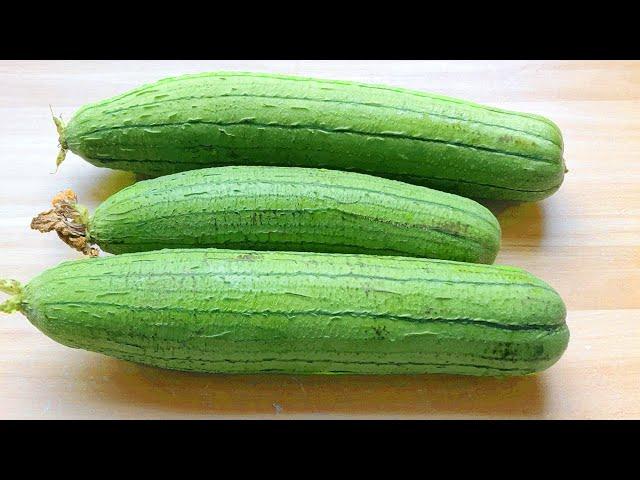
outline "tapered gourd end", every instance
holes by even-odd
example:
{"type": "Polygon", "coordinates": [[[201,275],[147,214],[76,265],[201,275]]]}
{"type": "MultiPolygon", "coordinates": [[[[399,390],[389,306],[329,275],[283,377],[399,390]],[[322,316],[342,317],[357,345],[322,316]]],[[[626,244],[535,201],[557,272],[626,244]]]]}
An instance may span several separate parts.
{"type": "Polygon", "coordinates": [[[92,245],[89,238],[88,227],[89,218],[87,209],[77,203],[77,196],[72,190],[68,189],[56,195],[52,201],[52,209],[42,212],[32,219],[31,228],[44,233],[55,231],[64,242],[76,250],[90,256],[96,256],[100,253],[96,247],[92,245]]]}
{"type": "Polygon", "coordinates": [[[1,303],[0,304],[0,312],[7,313],[11,313],[20,310],[23,298],[23,286],[15,280],[6,280],[0,279],[0,292],[12,295],[9,299],[1,303]]]}

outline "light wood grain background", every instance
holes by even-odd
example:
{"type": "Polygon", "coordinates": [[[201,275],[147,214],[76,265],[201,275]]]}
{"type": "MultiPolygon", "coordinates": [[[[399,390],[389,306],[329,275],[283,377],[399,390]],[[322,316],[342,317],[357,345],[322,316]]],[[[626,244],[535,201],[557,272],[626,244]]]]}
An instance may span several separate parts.
{"type": "Polygon", "coordinates": [[[436,92],[505,108],[541,114],[553,119],[563,130],[568,173],[560,191],[549,199],[533,204],[491,205],[503,228],[503,248],[496,263],[521,266],[552,284],[566,301],[572,338],[565,356],[551,369],[532,377],[501,379],[445,376],[390,377],[218,376],[161,371],[58,345],[33,328],[21,314],[0,317],[0,418],[147,418],[292,417],[549,418],[640,418],[640,62],[406,61],[192,61],[186,62],[0,61],[0,142],[3,158],[0,170],[0,276],[25,281],[63,260],[80,257],[52,234],[43,235],[28,229],[31,216],[48,207],[52,195],[71,186],[90,209],[134,180],[132,174],[96,168],[70,153],[57,174],[53,174],[58,139],[49,112],[49,104],[67,120],[83,104],[108,97],[138,85],[172,75],[218,69],[262,71],[382,83],[436,92]]]}

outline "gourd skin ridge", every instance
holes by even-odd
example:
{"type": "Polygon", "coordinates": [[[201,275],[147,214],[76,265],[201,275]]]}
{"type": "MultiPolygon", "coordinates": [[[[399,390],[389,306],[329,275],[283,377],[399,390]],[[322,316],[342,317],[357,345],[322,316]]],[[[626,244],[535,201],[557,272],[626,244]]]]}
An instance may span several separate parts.
{"type": "Polygon", "coordinates": [[[213,168],[184,172],[137,183],[113,195],[99,206],[90,221],[89,231],[92,240],[105,251],[116,254],[170,248],[209,247],[260,250],[283,250],[413,256],[492,264],[500,247],[500,225],[488,209],[469,199],[417,186],[362,174],[317,169],[243,166],[213,168]]]}
{"type": "Polygon", "coordinates": [[[292,166],[349,170],[391,178],[471,197],[529,201],[541,200],[560,188],[565,172],[562,135],[554,123],[541,116],[507,111],[442,96],[386,86],[278,75],[237,72],[213,72],[166,79],[81,108],[71,120],[60,139],[62,145],[95,165],[156,176],[213,166],[246,165],[292,166]]]}
{"type": "Polygon", "coordinates": [[[38,329],[62,344],[163,368],[218,373],[359,374],[402,374],[443,373],[481,375],[523,375],[543,370],[559,360],[569,340],[564,303],[550,286],[530,274],[516,268],[401,257],[319,253],[239,251],[208,249],[176,249],[83,259],[63,263],[40,274],[25,286],[22,311],[38,329]]]}

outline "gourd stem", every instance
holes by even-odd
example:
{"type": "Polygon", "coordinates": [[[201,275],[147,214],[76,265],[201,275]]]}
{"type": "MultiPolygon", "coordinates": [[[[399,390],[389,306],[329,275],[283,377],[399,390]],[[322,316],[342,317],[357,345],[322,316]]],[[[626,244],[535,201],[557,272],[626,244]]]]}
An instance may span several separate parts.
{"type": "Polygon", "coordinates": [[[0,304],[0,312],[7,313],[12,313],[20,309],[23,295],[23,286],[15,280],[6,280],[0,279],[0,291],[13,296],[0,304]]]}
{"type": "Polygon", "coordinates": [[[65,160],[67,149],[68,149],[64,133],[65,127],[61,117],[60,118],[56,117],[50,104],[50,109],[53,120],[59,137],[58,140],[60,148],[56,160],[56,169],[54,173],[57,171],[61,163],[65,160]]]}
{"type": "Polygon", "coordinates": [[[41,213],[32,219],[31,228],[39,231],[43,233],[55,231],[62,240],[70,246],[86,255],[97,256],[99,252],[97,248],[92,245],[89,239],[88,225],[89,221],[89,216],[86,208],[77,204],[77,196],[72,190],[68,189],[56,195],[52,201],[53,208],[47,211],[41,213]]]}

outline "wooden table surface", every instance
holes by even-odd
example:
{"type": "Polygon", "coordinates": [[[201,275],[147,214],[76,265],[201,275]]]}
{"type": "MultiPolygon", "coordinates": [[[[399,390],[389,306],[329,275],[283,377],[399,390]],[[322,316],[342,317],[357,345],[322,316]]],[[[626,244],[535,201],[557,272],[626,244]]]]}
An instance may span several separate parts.
{"type": "Polygon", "coordinates": [[[49,111],[49,104],[67,120],[84,103],[100,100],[141,84],[177,74],[218,69],[264,71],[383,83],[435,92],[506,108],[541,114],[554,120],[563,131],[568,174],[560,192],[539,203],[491,205],[503,229],[503,247],[496,263],[520,266],[554,285],[567,304],[571,340],[567,352],[556,365],[536,376],[503,379],[445,376],[388,377],[220,376],[161,371],[58,345],[35,329],[20,313],[0,317],[0,418],[154,418],[287,417],[488,418],[640,418],[640,62],[564,61],[545,62],[499,61],[444,62],[392,61],[226,61],[186,62],[0,61],[0,142],[3,148],[0,175],[0,277],[27,281],[44,269],[80,255],[62,244],[55,234],[43,235],[28,229],[32,215],[47,208],[53,195],[66,187],[74,188],[81,202],[92,209],[115,192],[135,181],[132,174],[96,168],[70,153],[56,175],[52,174],[58,141],[49,111]]]}

